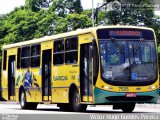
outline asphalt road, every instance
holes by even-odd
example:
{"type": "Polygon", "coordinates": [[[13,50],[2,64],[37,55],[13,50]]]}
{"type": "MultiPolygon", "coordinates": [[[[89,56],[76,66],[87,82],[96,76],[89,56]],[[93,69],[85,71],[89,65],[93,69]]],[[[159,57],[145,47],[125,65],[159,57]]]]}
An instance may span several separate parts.
{"type": "MultiPolygon", "coordinates": [[[[50,105],[39,104],[36,110],[23,110],[21,109],[19,104],[17,103],[0,103],[0,114],[6,114],[4,113],[9,114],[81,114],[98,113],[122,113],[122,111],[120,110],[114,110],[113,111],[112,106],[108,105],[104,106],[89,106],[87,107],[87,111],[83,113],[81,112],[68,112],[60,111],[59,107],[56,107],[58,106],[54,104],[52,105],[48,104],[50,105]]],[[[134,109],[133,113],[160,113],[160,103],[159,105],[157,104],[158,105],[152,104],[143,104],[141,105],[136,105],[135,109],[134,109]]]]}
{"type": "Polygon", "coordinates": [[[120,110],[112,110],[112,106],[95,106],[97,107],[89,106],[87,107],[87,111],[82,113],[83,112],[68,112],[60,111],[60,109],[55,105],[49,105],[39,104],[36,110],[23,110],[21,109],[19,104],[15,103],[0,103],[0,120],[36,120],[34,119],[43,120],[73,120],[89,120],[93,119],[97,120],[101,119],[106,120],[110,119],[111,120],[116,120],[123,119],[128,120],[133,119],[131,120],[138,119],[142,120],[144,119],[159,120],[160,118],[160,105],[154,104],[151,105],[149,104],[136,105],[135,109],[134,109],[133,113],[124,113],[120,110]]]}

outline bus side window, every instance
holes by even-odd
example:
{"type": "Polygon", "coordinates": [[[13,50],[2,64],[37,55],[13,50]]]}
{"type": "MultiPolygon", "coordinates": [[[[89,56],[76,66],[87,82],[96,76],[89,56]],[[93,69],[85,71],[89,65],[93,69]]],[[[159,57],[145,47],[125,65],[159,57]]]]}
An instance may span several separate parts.
{"type": "Polygon", "coordinates": [[[18,48],[17,59],[17,68],[18,70],[21,66],[21,48],[18,48]]]}
{"type": "Polygon", "coordinates": [[[3,70],[6,70],[7,56],[7,50],[4,50],[3,55],[3,70]]]}
{"type": "Polygon", "coordinates": [[[62,39],[54,41],[54,48],[53,61],[54,66],[55,65],[59,65],[64,63],[64,39],[62,39]]]}
{"type": "Polygon", "coordinates": [[[65,45],[65,63],[68,64],[77,64],[78,58],[78,37],[69,37],[71,38],[66,38],[65,45]]]}
{"type": "Polygon", "coordinates": [[[21,68],[25,68],[30,67],[30,52],[31,54],[30,50],[30,46],[26,46],[28,47],[24,47],[22,48],[21,61],[21,68]]]}
{"type": "Polygon", "coordinates": [[[38,45],[32,45],[31,48],[31,67],[39,67],[40,65],[40,53],[41,49],[40,44],[38,45]]]}

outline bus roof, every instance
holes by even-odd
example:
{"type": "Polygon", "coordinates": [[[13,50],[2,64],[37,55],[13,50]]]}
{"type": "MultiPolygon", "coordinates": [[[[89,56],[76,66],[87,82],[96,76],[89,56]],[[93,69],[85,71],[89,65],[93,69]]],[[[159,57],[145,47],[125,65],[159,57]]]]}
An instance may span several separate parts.
{"type": "Polygon", "coordinates": [[[153,29],[145,27],[131,26],[123,26],[115,25],[113,26],[102,26],[94,27],[83,29],[78,29],[74,31],[63,33],[55,35],[49,36],[45,36],[41,38],[36,39],[28,40],[25,41],[12,44],[6,45],[3,46],[2,49],[6,49],[11,48],[22,46],[33,44],[39,43],[51,40],[55,40],[55,39],[67,37],[71,36],[80,35],[78,34],[92,33],[98,29],[111,28],[128,28],[143,29],[147,29],[153,31],[153,29]]]}

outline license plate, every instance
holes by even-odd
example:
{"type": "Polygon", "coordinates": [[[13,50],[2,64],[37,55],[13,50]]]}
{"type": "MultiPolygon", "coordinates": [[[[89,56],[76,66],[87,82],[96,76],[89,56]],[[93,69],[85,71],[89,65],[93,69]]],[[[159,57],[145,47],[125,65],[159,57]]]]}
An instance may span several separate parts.
{"type": "Polygon", "coordinates": [[[126,93],[126,97],[136,97],[136,93],[126,93]]]}

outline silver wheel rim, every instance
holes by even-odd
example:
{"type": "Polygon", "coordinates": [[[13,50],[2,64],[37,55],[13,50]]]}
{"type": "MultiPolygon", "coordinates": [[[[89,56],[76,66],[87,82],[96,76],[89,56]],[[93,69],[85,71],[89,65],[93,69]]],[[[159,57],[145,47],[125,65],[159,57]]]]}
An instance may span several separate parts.
{"type": "Polygon", "coordinates": [[[78,92],[75,96],[75,106],[78,107],[80,103],[79,98],[78,92]]]}
{"type": "Polygon", "coordinates": [[[23,107],[25,103],[24,92],[22,92],[21,95],[21,102],[20,102],[22,107],[23,107]]]}

